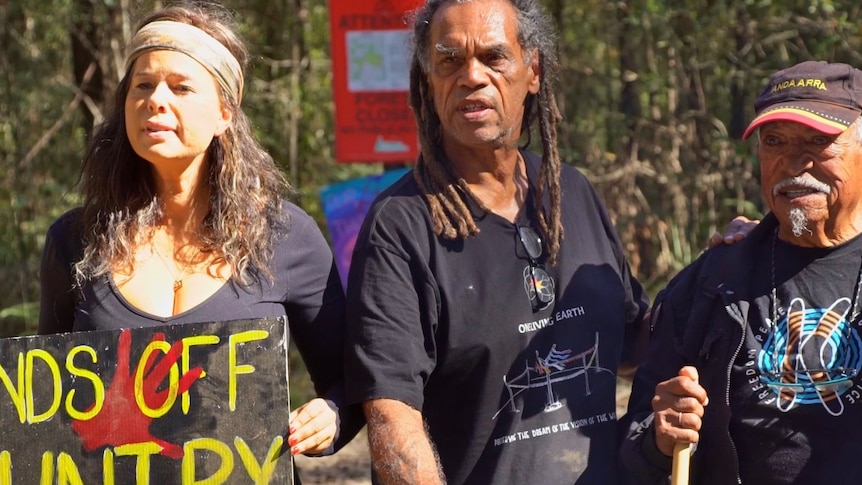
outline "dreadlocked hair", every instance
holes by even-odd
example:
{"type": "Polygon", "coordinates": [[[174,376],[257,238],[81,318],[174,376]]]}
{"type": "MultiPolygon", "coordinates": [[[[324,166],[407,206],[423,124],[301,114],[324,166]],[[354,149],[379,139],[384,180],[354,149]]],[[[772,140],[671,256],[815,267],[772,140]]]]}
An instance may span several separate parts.
{"type": "MultiPolygon", "coordinates": [[[[468,194],[472,195],[465,181],[454,174],[449,164],[443,162],[445,155],[440,144],[431,142],[440,138],[440,121],[434,109],[433,103],[428,95],[428,84],[423,70],[415,58],[411,67],[411,90],[409,98],[419,129],[419,144],[420,154],[414,170],[414,177],[420,190],[425,196],[431,215],[435,233],[449,239],[465,238],[479,233],[471,212],[458,191],[459,188],[468,194]]],[[[481,202],[474,197],[477,204],[485,210],[481,202]]]]}
{"type": "MultiPolygon", "coordinates": [[[[470,197],[484,212],[489,211],[472,192],[465,181],[454,173],[439,142],[441,138],[441,124],[430,95],[428,82],[431,20],[441,6],[451,2],[464,3],[474,0],[429,0],[413,13],[413,58],[411,62],[409,102],[417,122],[420,154],[413,172],[414,178],[429,207],[435,233],[447,239],[458,239],[477,235],[480,231],[464,196],[470,197]]],[[[536,119],[542,146],[542,159],[537,188],[534,192],[534,202],[537,209],[539,225],[544,234],[549,265],[555,264],[563,236],[560,201],[561,197],[560,181],[561,163],[557,146],[557,127],[561,119],[554,92],[559,66],[556,50],[556,38],[554,24],[537,0],[508,0],[517,12],[518,40],[523,50],[528,53],[525,62],[532,62],[532,55],[537,51],[540,74],[540,88],[536,95],[527,95],[521,129],[527,140],[521,148],[526,149],[531,141],[530,127],[536,119]],[[546,194],[548,204],[543,204],[546,194]]]]}

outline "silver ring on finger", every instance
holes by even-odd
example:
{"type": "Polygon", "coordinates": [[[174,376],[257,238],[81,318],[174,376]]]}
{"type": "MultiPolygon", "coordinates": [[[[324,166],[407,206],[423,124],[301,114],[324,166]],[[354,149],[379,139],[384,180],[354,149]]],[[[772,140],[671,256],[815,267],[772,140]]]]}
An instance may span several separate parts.
{"type": "Polygon", "coordinates": [[[684,413],[680,411],[678,415],[678,423],[679,427],[683,427],[682,422],[683,414],[684,413]]]}

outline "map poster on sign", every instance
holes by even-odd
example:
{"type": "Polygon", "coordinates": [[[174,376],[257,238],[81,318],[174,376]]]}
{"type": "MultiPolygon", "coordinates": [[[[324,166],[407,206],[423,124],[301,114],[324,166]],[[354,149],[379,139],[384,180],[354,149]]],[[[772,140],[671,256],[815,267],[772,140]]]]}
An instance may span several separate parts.
{"type": "Polygon", "coordinates": [[[410,52],[409,48],[411,31],[405,14],[421,5],[423,0],[329,0],[330,15],[334,97],[335,104],[336,158],[338,162],[387,162],[402,163],[414,161],[418,154],[418,141],[414,118],[408,104],[410,52]]]}
{"type": "Polygon", "coordinates": [[[286,440],[289,412],[285,322],[283,318],[167,326],[0,339],[0,485],[19,484],[232,484],[236,483],[293,484],[292,462],[286,440]]]}

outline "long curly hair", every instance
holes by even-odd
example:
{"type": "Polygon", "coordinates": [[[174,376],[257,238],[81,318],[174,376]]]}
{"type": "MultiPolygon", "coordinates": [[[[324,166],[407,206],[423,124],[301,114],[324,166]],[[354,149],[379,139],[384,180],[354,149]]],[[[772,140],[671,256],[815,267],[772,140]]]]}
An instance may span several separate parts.
{"type": "MultiPolygon", "coordinates": [[[[250,121],[239,106],[236,94],[230,95],[220,88],[220,99],[232,113],[232,123],[223,135],[213,139],[206,152],[210,198],[210,207],[196,236],[203,252],[213,251],[232,268],[232,280],[247,286],[262,276],[272,279],[269,263],[272,256],[273,239],[289,224],[282,210],[282,202],[292,189],[272,158],[254,138],[250,121]]],[[[81,172],[80,187],[83,197],[82,223],[84,248],[82,258],[75,266],[75,276],[78,284],[111,272],[113,268],[132,264],[135,249],[162,219],[163,211],[152,166],[133,150],[126,133],[124,106],[130,83],[130,67],[116,88],[111,112],[96,130],[86,151],[81,172]]],[[[137,28],[158,20],[168,20],[190,24],[202,30],[223,44],[235,57],[245,72],[249,63],[249,51],[234,29],[231,12],[215,4],[194,2],[167,7],[146,17],[137,28]]]]}
{"type": "MultiPolygon", "coordinates": [[[[420,156],[414,169],[414,177],[427,202],[432,217],[435,233],[447,239],[465,238],[479,233],[479,229],[460,192],[466,193],[485,210],[478,198],[473,196],[466,182],[455,175],[439,142],[441,138],[441,123],[429,93],[430,87],[428,82],[431,22],[435,14],[442,5],[452,2],[464,3],[473,0],[430,0],[412,14],[413,28],[413,54],[410,71],[410,89],[409,102],[417,122],[419,134],[420,156]]],[[[542,160],[537,189],[534,193],[540,227],[546,235],[546,243],[550,264],[555,264],[563,234],[560,212],[560,177],[561,163],[557,146],[557,127],[561,119],[555,96],[555,89],[559,67],[556,49],[556,30],[553,22],[537,0],[507,0],[514,6],[517,13],[518,41],[527,53],[538,52],[540,73],[540,88],[537,94],[527,95],[521,130],[528,136],[522,149],[530,145],[530,128],[533,121],[537,120],[542,147],[542,160]],[[542,202],[546,192],[550,202],[545,210],[542,202]]],[[[532,62],[532,57],[527,57],[526,62],[532,62]]]]}

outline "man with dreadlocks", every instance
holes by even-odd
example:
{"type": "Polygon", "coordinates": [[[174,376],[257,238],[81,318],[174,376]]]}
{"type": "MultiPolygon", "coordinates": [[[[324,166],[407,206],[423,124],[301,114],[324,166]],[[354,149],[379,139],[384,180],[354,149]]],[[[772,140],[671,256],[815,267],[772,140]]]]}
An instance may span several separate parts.
{"type": "Polygon", "coordinates": [[[536,0],[429,0],[415,13],[410,102],[418,124],[421,154],[412,173],[397,182],[374,202],[359,236],[348,277],[347,399],[364,404],[376,479],[386,483],[436,484],[617,483],[616,374],[622,358],[627,359],[647,306],[643,290],[631,274],[611,221],[587,179],[570,166],[561,167],[555,131],[560,118],[554,95],[554,76],[558,70],[553,23],[536,0]],[[531,123],[537,120],[541,143],[541,156],[528,151],[531,123]]]}

